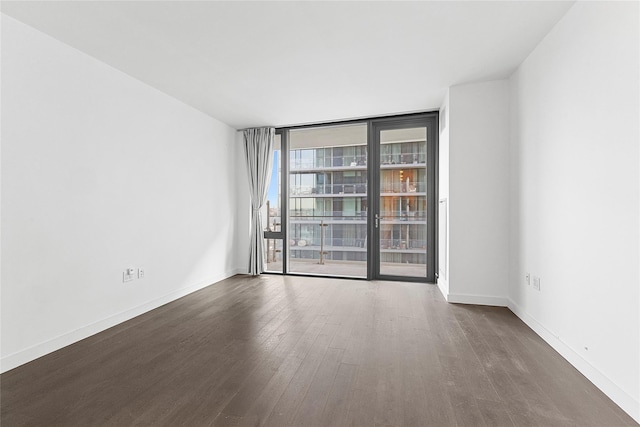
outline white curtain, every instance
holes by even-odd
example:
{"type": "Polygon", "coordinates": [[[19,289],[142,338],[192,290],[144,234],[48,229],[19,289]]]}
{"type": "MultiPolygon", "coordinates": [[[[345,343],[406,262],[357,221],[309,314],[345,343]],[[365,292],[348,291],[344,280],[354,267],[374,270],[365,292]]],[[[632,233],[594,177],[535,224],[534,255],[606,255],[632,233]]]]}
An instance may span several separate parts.
{"type": "Polygon", "coordinates": [[[244,139],[245,157],[248,173],[252,212],[251,218],[250,248],[248,273],[252,275],[259,275],[265,270],[264,245],[261,210],[266,200],[271,174],[273,159],[272,155],[275,128],[256,128],[244,130],[244,139]]]}

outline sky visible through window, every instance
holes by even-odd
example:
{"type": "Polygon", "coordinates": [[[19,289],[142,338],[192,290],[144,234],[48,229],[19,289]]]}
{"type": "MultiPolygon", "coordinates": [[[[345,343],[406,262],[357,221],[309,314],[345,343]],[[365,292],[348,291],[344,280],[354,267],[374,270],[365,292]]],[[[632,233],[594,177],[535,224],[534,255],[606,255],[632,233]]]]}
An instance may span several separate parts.
{"type": "Polygon", "coordinates": [[[270,202],[271,207],[278,207],[278,169],[280,150],[274,150],[274,157],[271,176],[267,198],[270,202]]]}

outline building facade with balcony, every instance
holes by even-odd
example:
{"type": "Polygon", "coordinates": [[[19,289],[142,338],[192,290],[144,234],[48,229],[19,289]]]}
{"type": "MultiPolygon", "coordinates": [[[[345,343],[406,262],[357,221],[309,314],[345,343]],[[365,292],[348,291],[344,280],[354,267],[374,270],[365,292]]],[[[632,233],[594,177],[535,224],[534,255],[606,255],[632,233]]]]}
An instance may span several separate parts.
{"type": "MultiPolygon", "coordinates": [[[[291,149],[289,153],[289,257],[291,261],[318,259],[347,262],[367,262],[367,212],[368,208],[367,153],[367,144],[331,146],[329,141],[327,146],[320,148],[291,149]]],[[[426,264],[426,196],[425,179],[426,157],[424,140],[389,141],[381,145],[380,184],[380,241],[381,263],[408,264],[426,264]]]]}

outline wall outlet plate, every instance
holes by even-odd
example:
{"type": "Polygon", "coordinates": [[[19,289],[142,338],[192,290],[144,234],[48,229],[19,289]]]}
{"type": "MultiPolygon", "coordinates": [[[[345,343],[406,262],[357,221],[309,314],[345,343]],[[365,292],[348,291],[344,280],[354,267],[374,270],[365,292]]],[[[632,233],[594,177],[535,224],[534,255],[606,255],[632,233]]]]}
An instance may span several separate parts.
{"type": "Polygon", "coordinates": [[[141,268],[139,269],[138,270],[138,279],[141,279],[145,277],[145,270],[141,268]]]}
{"type": "Polygon", "coordinates": [[[531,282],[530,281],[530,275],[531,274],[527,273],[525,275],[525,282],[527,286],[530,286],[531,282]]]}
{"type": "Polygon", "coordinates": [[[533,288],[536,290],[540,291],[540,278],[535,276],[534,275],[533,282],[533,288]]]}
{"type": "Polygon", "coordinates": [[[123,282],[126,282],[134,280],[134,278],[135,278],[133,274],[129,274],[129,271],[127,270],[123,272],[123,282]]]}

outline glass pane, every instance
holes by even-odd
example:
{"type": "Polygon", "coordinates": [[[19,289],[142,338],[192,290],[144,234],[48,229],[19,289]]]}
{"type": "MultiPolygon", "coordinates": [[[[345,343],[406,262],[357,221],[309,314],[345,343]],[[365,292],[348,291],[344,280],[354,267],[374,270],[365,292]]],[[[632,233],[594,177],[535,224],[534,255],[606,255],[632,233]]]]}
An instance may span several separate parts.
{"type": "Polygon", "coordinates": [[[283,243],[282,239],[271,239],[265,238],[265,249],[266,271],[269,272],[283,273],[282,252],[282,247],[283,243]]]}
{"type": "Polygon", "coordinates": [[[426,277],[426,225],[426,127],[418,127],[404,129],[384,130],[380,132],[380,243],[380,274],[385,275],[414,277],[426,277]]]}
{"type": "Polygon", "coordinates": [[[271,180],[269,186],[266,205],[267,205],[266,214],[266,230],[277,232],[281,232],[281,160],[282,156],[281,151],[281,136],[277,133],[274,140],[273,161],[271,180]]]}
{"type": "Polygon", "coordinates": [[[299,129],[290,131],[289,222],[289,272],[356,277],[366,277],[367,259],[366,243],[367,229],[367,124],[360,124],[299,129]]]}

